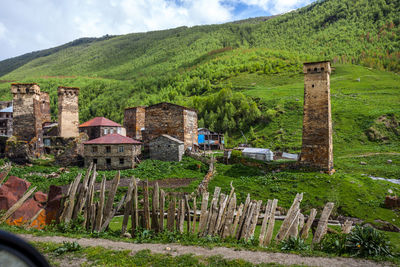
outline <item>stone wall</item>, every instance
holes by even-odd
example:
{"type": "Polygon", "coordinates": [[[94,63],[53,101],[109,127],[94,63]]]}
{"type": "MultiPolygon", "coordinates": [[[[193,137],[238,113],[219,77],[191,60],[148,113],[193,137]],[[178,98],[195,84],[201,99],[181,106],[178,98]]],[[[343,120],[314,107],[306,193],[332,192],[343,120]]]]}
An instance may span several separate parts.
{"type": "Polygon", "coordinates": [[[40,87],[36,84],[33,83],[29,84],[11,84],[11,92],[13,95],[13,133],[19,140],[29,141],[38,136],[41,131],[42,127],[41,111],[40,106],[40,87]]]}
{"type": "Polygon", "coordinates": [[[332,171],[333,165],[332,136],[331,105],[330,100],[330,78],[331,68],[329,62],[318,62],[314,63],[305,63],[303,69],[305,76],[304,105],[303,130],[302,149],[300,157],[300,163],[310,167],[319,169],[328,172],[332,171]]]}
{"type": "Polygon", "coordinates": [[[59,132],[59,136],[66,138],[69,137],[76,137],[79,133],[78,129],[79,123],[79,111],[78,102],[79,88],[63,87],[58,87],[58,114],[59,126],[58,124],[59,132]]]}
{"type": "Polygon", "coordinates": [[[150,158],[152,159],[166,161],[181,161],[184,153],[184,143],[178,140],[176,141],[170,139],[170,138],[164,136],[160,136],[157,138],[152,140],[149,145],[150,154],[150,158]]]}
{"type": "Polygon", "coordinates": [[[51,122],[51,118],[50,103],[50,98],[48,93],[46,92],[41,92],[40,95],[40,108],[42,119],[42,124],[46,122],[51,122]]]}
{"type": "Polygon", "coordinates": [[[97,162],[97,169],[101,170],[110,169],[129,169],[134,168],[135,164],[135,158],[139,156],[141,152],[141,145],[123,144],[84,144],[84,151],[85,167],[88,167],[96,158],[97,162]],[[124,148],[122,153],[119,150],[119,146],[124,148]],[[107,164],[107,159],[111,159],[111,164],[107,164]],[[124,159],[123,164],[120,164],[120,159],[124,159]],[[110,147],[110,152],[107,152],[107,147],[110,147]]]}
{"type": "Polygon", "coordinates": [[[142,133],[140,129],[145,128],[145,124],[146,108],[144,107],[132,107],[134,108],[129,108],[125,109],[124,116],[124,126],[126,129],[126,134],[127,136],[137,140],[142,140],[142,133]]]}

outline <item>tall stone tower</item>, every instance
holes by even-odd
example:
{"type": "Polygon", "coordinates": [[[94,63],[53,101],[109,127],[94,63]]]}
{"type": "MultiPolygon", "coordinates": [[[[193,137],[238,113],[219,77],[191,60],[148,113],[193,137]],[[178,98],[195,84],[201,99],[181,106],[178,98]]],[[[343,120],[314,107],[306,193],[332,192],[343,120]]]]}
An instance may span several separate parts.
{"type": "Polygon", "coordinates": [[[145,125],[145,115],[146,107],[142,106],[137,106],[139,107],[126,108],[124,114],[124,127],[126,128],[126,132],[127,136],[138,140],[142,140],[142,129],[144,129],[145,125]]]}
{"type": "Polygon", "coordinates": [[[75,137],[79,135],[78,127],[79,125],[79,111],[78,102],[79,88],[67,87],[58,87],[58,118],[59,136],[66,138],[71,137],[75,137]]]}
{"type": "Polygon", "coordinates": [[[331,108],[330,95],[330,83],[331,65],[327,60],[322,62],[304,63],[303,70],[305,77],[304,102],[303,132],[302,143],[302,148],[299,162],[309,167],[329,172],[333,171],[333,156],[332,133],[331,108]]]}
{"type": "Polygon", "coordinates": [[[18,139],[27,141],[31,141],[34,137],[38,137],[41,132],[42,128],[41,108],[40,101],[40,87],[35,83],[16,83],[11,85],[11,92],[13,95],[13,134],[18,137],[18,139]]]}
{"type": "Polygon", "coordinates": [[[51,122],[51,118],[50,103],[50,98],[48,93],[46,92],[41,92],[40,95],[40,108],[42,119],[42,125],[46,122],[51,122]]]}

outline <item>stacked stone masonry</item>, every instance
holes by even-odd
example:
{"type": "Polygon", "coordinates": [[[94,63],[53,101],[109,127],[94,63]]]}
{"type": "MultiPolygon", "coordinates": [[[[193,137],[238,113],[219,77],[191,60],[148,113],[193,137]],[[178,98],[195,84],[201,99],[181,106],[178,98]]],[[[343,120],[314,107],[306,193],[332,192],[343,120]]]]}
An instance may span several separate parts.
{"type": "Polygon", "coordinates": [[[332,133],[331,109],[330,94],[330,77],[331,71],[330,62],[317,62],[315,63],[305,63],[303,69],[305,76],[304,107],[302,148],[300,158],[300,163],[310,167],[330,172],[333,168],[332,133]]]}
{"type": "Polygon", "coordinates": [[[65,87],[58,87],[58,118],[59,122],[58,126],[59,132],[59,136],[67,138],[70,137],[75,137],[79,135],[78,127],[79,125],[79,111],[78,102],[79,88],[65,87]]]}
{"type": "Polygon", "coordinates": [[[129,108],[125,109],[124,118],[124,126],[126,129],[127,136],[133,138],[137,140],[142,140],[142,130],[145,126],[146,107],[133,107],[133,108],[129,108]]]}
{"type": "Polygon", "coordinates": [[[150,158],[152,159],[166,161],[181,161],[184,153],[184,143],[181,141],[168,135],[162,135],[150,141],[149,147],[150,153],[150,158]]]}
{"type": "Polygon", "coordinates": [[[127,135],[133,138],[143,140],[146,147],[150,141],[164,134],[168,135],[184,142],[184,149],[198,145],[198,137],[197,130],[198,128],[197,115],[196,111],[185,107],[169,103],[163,102],[145,108],[141,107],[125,109],[125,114],[124,125],[127,130],[127,135]],[[141,139],[139,133],[141,128],[145,128],[141,133],[141,139]]]}

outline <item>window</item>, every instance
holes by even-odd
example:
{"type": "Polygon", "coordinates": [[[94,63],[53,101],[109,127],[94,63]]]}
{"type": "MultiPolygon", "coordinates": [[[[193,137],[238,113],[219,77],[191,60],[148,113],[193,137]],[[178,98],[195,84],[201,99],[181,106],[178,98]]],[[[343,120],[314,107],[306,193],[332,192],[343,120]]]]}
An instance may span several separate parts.
{"type": "Polygon", "coordinates": [[[44,139],[44,145],[46,146],[50,146],[51,144],[51,140],[49,139],[44,139]]]}
{"type": "Polygon", "coordinates": [[[114,129],[110,129],[110,134],[113,134],[114,133],[114,129]]]}
{"type": "Polygon", "coordinates": [[[97,164],[97,158],[94,158],[93,160],[93,164],[97,164]]]}
{"type": "Polygon", "coordinates": [[[107,135],[108,133],[108,129],[104,129],[104,135],[107,135]]]}
{"type": "Polygon", "coordinates": [[[117,133],[120,134],[121,134],[121,128],[119,126],[117,129],[117,133]]]}
{"type": "Polygon", "coordinates": [[[118,148],[118,152],[124,152],[124,146],[119,146],[118,148]]]}
{"type": "Polygon", "coordinates": [[[111,147],[110,146],[106,146],[106,153],[111,153],[111,147]]]}
{"type": "Polygon", "coordinates": [[[316,87],[314,86],[316,85],[312,84],[312,88],[316,87]]]}
{"type": "Polygon", "coordinates": [[[124,158],[119,158],[119,161],[120,165],[124,165],[124,158]]]}
{"type": "Polygon", "coordinates": [[[111,158],[106,158],[106,163],[107,165],[111,165],[111,158]]]}
{"type": "Polygon", "coordinates": [[[98,149],[97,146],[92,146],[92,152],[96,153],[97,151],[98,153],[98,149]]]}

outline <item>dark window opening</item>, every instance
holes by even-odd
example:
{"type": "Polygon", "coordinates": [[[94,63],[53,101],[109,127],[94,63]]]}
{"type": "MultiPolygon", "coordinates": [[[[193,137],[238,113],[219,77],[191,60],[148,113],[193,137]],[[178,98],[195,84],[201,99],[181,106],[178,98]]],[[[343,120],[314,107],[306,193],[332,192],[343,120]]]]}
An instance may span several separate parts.
{"type": "Polygon", "coordinates": [[[314,86],[316,85],[312,84],[312,88],[316,87],[314,86]]]}
{"type": "Polygon", "coordinates": [[[324,68],[321,68],[321,72],[325,71],[324,70],[324,68]]]}
{"type": "Polygon", "coordinates": [[[93,146],[92,148],[92,152],[98,152],[98,150],[97,146],[93,146]]]}
{"type": "Polygon", "coordinates": [[[316,73],[318,69],[316,68],[314,68],[314,70],[316,73]]]}
{"type": "Polygon", "coordinates": [[[120,165],[124,165],[124,158],[120,158],[119,161],[120,165]]]}
{"type": "Polygon", "coordinates": [[[111,158],[106,158],[106,163],[107,165],[111,165],[111,158]]]}
{"type": "Polygon", "coordinates": [[[97,164],[97,159],[95,157],[93,160],[93,164],[97,164]]]}
{"type": "Polygon", "coordinates": [[[106,146],[106,153],[111,153],[111,147],[110,146],[106,146]]]}

